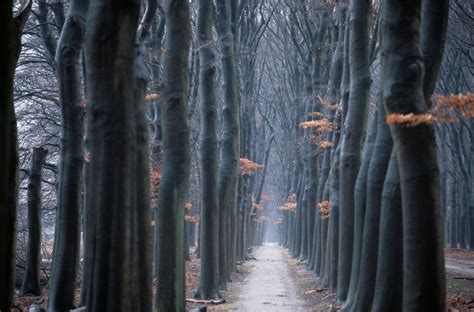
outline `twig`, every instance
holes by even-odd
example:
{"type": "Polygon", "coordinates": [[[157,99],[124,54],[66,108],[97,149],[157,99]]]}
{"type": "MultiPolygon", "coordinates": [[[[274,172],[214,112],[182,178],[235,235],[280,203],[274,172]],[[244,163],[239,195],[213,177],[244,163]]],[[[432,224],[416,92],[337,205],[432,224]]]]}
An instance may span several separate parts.
{"type": "Polygon", "coordinates": [[[186,298],[186,302],[195,303],[209,304],[213,304],[216,305],[221,304],[226,302],[225,299],[213,300],[203,300],[190,298],[186,298]]]}
{"type": "Polygon", "coordinates": [[[337,294],[330,294],[326,296],[321,299],[321,301],[323,301],[328,298],[332,296],[335,296],[337,294]]]}

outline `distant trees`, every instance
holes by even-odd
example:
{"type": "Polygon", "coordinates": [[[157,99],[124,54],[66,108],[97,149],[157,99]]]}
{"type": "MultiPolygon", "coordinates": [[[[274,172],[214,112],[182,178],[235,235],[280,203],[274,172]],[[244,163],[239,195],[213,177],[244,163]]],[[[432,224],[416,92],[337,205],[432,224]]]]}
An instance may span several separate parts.
{"type": "Polygon", "coordinates": [[[42,181],[42,173],[46,159],[47,150],[40,148],[33,148],[31,166],[28,174],[29,178],[28,187],[28,233],[27,254],[26,267],[23,281],[21,289],[21,294],[26,294],[41,295],[40,279],[41,243],[41,225],[42,195],[41,189],[42,181]]]}
{"type": "MultiPolygon", "coordinates": [[[[444,304],[443,240],[451,248],[474,248],[473,164],[472,79],[471,48],[472,13],[459,0],[445,1],[342,0],[338,1],[220,0],[148,0],[52,1],[40,0],[34,5],[35,19],[25,28],[24,51],[19,60],[20,36],[32,2],[23,2],[14,19],[12,0],[0,4],[0,34],[4,43],[0,50],[0,233],[0,309],[10,309],[12,299],[15,219],[18,201],[22,244],[27,230],[26,221],[28,177],[35,186],[32,198],[44,197],[44,208],[27,213],[34,225],[28,232],[31,237],[24,291],[40,293],[37,268],[39,262],[38,225],[42,221],[48,233],[55,223],[54,253],[49,289],[49,311],[73,309],[82,225],[84,243],[81,305],[92,311],[116,309],[148,311],[152,309],[152,226],[155,240],[154,266],[157,284],[155,310],[185,311],[185,264],[198,233],[198,255],[201,259],[200,283],[195,296],[206,300],[219,299],[237,265],[251,256],[252,248],[275,238],[320,277],[322,285],[337,293],[345,311],[393,311],[417,309],[440,310],[444,304]],[[29,167],[38,166],[38,150],[49,151],[41,182],[29,167]],[[18,67],[14,90],[13,83],[15,63],[18,67]],[[17,112],[19,142],[17,138],[15,108],[17,112]],[[448,14],[452,21],[446,33],[448,14]]],[[[22,273],[24,251],[20,250],[17,269],[22,273]]]]}
{"type": "MultiPolygon", "coordinates": [[[[444,36],[448,9],[446,2],[420,1],[416,4],[387,1],[375,2],[373,8],[369,2],[356,0],[316,5],[287,5],[290,12],[285,35],[274,35],[282,42],[290,41],[298,59],[296,67],[304,74],[305,84],[312,79],[315,86],[307,96],[319,99],[323,109],[313,106],[309,109],[297,101],[290,101],[300,109],[295,109],[297,118],[304,130],[297,133],[297,137],[308,139],[317,156],[307,163],[309,147],[294,149],[295,154],[287,158],[292,166],[282,167],[280,172],[292,168],[295,176],[290,178],[281,201],[285,203],[281,207],[280,240],[289,250],[292,255],[304,259],[310,254],[307,264],[321,279],[322,283],[337,291],[339,299],[345,300],[344,311],[389,310],[410,310],[414,305],[421,309],[442,309],[444,302],[444,271],[440,221],[442,217],[452,220],[454,230],[445,232],[445,237],[456,237],[462,231],[462,239],[455,238],[454,246],[465,246],[467,222],[460,222],[456,213],[465,213],[462,208],[453,209],[456,201],[449,191],[443,195],[444,205],[440,206],[438,202],[440,187],[437,183],[436,150],[432,128],[437,127],[446,130],[436,132],[439,142],[454,142],[439,147],[443,152],[439,158],[447,160],[449,145],[456,155],[467,155],[467,151],[462,151],[459,139],[466,140],[467,136],[458,130],[452,132],[454,141],[445,132],[451,127],[431,124],[448,122],[455,116],[438,118],[436,114],[453,110],[436,107],[429,111],[436,87],[437,74],[443,54],[444,36]],[[322,72],[334,71],[320,49],[308,49],[311,36],[321,31],[323,26],[334,30],[344,8],[348,8],[347,31],[334,32],[323,44],[329,45],[328,54],[334,63],[343,46],[331,43],[344,42],[340,101],[335,93],[334,80],[329,79],[327,91],[315,85],[321,74],[315,70],[308,75],[308,59],[313,58],[313,65],[323,61],[322,72]],[[307,219],[313,194],[309,183],[319,174],[316,218],[313,226],[307,219]],[[308,229],[314,226],[313,243],[307,251],[308,229]],[[326,12],[330,12],[326,26],[322,23],[326,12]],[[296,203],[292,204],[288,199],[294,191],[296,203]],[[432,302],[424,302],[422,298],[437,298],[432,302]],[[410,66],[402,65],[410,61],[414,63],[412,71],[410,66]],[[446,208],[440,217],[438,207],[446,208]],[[425,215],[423,225],[416,222],[425,215]],[[430,253],[431,262],[422,256],[430,253]],[[337,115],[342,115],[339,128],[337,115]],[[415,298],[414,293],[425,295],[415,298]],[[392,139],[397,143],[392,149],[392,139]],[[429,204],[430,208],[421,208],[429,204]],[[402,121],[411,119],[415,122],[402,121]],[[421,243],[422,234],[425,242],[421,243]]],[[[463,186],[472,184],[462,165],[468,156],[452,156],[461,167],[456,175],[446,164],[445,182],[452,187],[455,175],[463,176],[463,186]]],[[[279,60],[294,79],[287,84],[287,89],[296,92],[301,90],[298,71],[279,60]]],[[[466,114],[458,112],[456,119],[466,114]]]]}

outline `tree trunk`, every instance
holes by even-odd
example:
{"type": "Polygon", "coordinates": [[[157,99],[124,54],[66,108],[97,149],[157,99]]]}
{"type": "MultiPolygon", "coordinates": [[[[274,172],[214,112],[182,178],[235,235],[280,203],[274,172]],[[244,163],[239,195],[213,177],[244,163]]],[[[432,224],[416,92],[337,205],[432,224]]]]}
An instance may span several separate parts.
{"type": "Polygon", "coordinates": [[[236,33],[232,31],[232,21],[237,9],[233,9],[227,0],[216,0],[216,6],[217,12],[216,17],[216,27],[219,37],[219,42],[222,58],[222,66],[224,86],[224,106],[222,110],[223,127],[220,162],[219,181],[219,241],[219,282],[221,286],[225,288],[225,283],[230,277],[230,269],[234,267],[235,257],[236,233],[232,230],[237,219],[237,198],[239,167],[240,149],[240,108],[238,96],[235,49],[236,33]]]}
{"type": "Polygon", "coordinates": [[[86,187],[86,202],[85,207],[87,239],[85,241],[85,249],[88,254],[84,265],[85,299],[87,311],[112,311],[116,310],[139,311],[149,311],[151,307],[151,299],[146,289],[149,285],[141,272],[152,270],[147,260],[143,259],[149,239],[146,230],[150,223],[142,216],[148,216],[150,206],[138,198],[148,196],[149,183],[142,179],[144,174],[148,177],[148,171],[142,172],[143,160],[140,156],[144,142],[141,136],[140,112],[137,101],[136,40],[139,12],[139,1],[115,1],[106,0],[92,2],[87,21],[86,50],[88,101],[88,129],[89,178],[86,187]]]}
{"type": "Polygon", "coordinates": [[[212,19],[213,5],[212,0],[199,0],[197,32],[201,66],[199,79],[201,116],[201,132],[200,147],[201,157],[200,161],[201,187],[201,254],[200,279],[199,286],[194,296],[199,299],[214,300],[220,299],[218,288],[219,280],[219,208],[217,182],[218,182],[217,113],[215,87],[215,76],[216,72],[215,61],[215,56],[212,31],[212,19]]]}
{"type": "Polygon", "coordinates": [[[383,312],[395,312],[402,311],[403,261],[403,246],[402,219],[400,185],[398,166],[395,147],[393,147],[383,187],[381,207],[379,245],[379,254],[377,264],[377,268],[374,297],[372,307],[372,311],[383,312]]]}
{"type": "Polygon", "coordinates": [[[42,171],[46,160],[47,150],[40,148],[33,148],[31,166],[29,171],[28,194],[28,238],[26,264],[26,268],[21,290],[21,294],[30,294],[38,296],[41,295],[40,278],[41,244],[41,221],[42,199],[41,189],[42,181],[42,171]]]}
{"type": "Polygon", "coordinates": [[[359,264],[359,276],[357,289],[352,307],[352,311],[365,311],[370,310],[372,303],[377,266],[380,216],[382,196],[382,192],[393,143],[390,131],[386,121],[386,116],[381,98],[378,100],[377,115],[377,133],[372,155],[367,175],[366,207],[364,221],[361,250],[359,264]]]}
{"type": "MultiPolygon", "coordinates": [[[[403,311],[445,311],[445,273],[439,211],[439,173],[436,154],[436,144],[432,125],[424,124],[413,127],[395,124],[390,127],[397,151],[401,185],[403,217],[403,244],[404,264],[403,311]]],[[[421,1],[405,0],[401,1],[387,0],[383,7],[381,27],[382,39],[381,45],[383,90],[384,104],[389,114],[421,114],[427,111],[423,86],[424,65],[422,59],[420,40],[420,27],[421,1]]]]}
{"type": "Polygon", "coordinates": [[[360,156],[367,115],[367,109],[369,101],[370,86],[369,37],[371,10],[370,0],[351,0],[349,11],[349,37],[350,93],[347,116],[344,122],[341,151],[341,163],[340,172],[341,176],[340,223],[340,236],[338,270],[338,296],[339,300],[345,300],[349,286],[353,248],[354,210],[354,189],[360,164],[360,156]]]}
{"type": "Polygon", "coordinates": [[[9,311],[13,302],[13,297],[15,277],[15,253],[16,231],[16,221],[18,194],[18,150],[16,118],[13,100],[13,92],[15,68],[21,51],[21,35],[31,9],[32,1],[27,1],[19,10],[17,16],[13,17],[13,1],[3,1],[0,5],[0,36],[4,43],[0,49],[0,57],[3,61],[0,64],[0,106],[0,139],[3,151],[0,155],[0,294],[0,310],[9,311]]]}
{"type": "Polygon", "coordinates": [[[48,309],[52,311],[65,311],[74,307],[74,299],[76,284],[76,274],[79,262],[79,251],[83,181],[82,177],[84,160],[83,142],[84,130],[84,105],[82,93],[80,59],[85,33],[85,21],[87,13],[88,1],[80,0],[74,0],[70,4],[66,22],[60,37],[56,57],[57,71],[59,86],[61,109],[61,143],[59,189],[58,194],[58,207],[56,219],[53,260],[51,276],[49,286],[48,309]]]}
{"type": "Polygon", "coordinates": [[[162,98],[160,102],[163,138],[163,153],[162,174],[159,187],[156,235],[157,239],[157,256],[156,260],[157,278],[156,309],[163,311],[185,311],[184,262],[183,246],[184,242],[184,209],[189,188],[190,160],[189,128],[187,118],[187,73],[190,42],[190,19],[189,2],[185,0],[173,0],[168,2],[165,8],[166,16],[166,50],[164,60],[164,82],[162,98]]]}

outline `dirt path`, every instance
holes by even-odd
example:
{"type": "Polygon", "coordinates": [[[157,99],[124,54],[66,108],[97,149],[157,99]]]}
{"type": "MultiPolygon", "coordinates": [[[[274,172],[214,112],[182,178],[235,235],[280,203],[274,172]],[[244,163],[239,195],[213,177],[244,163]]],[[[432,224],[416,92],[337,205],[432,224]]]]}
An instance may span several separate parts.
{"type": "Polygon", "coordinates": [[[242,311],[306,311],[310,310],[305,301],[298,297],[297,291],[283,255],[284,249],[275,244],[267,244],[256,250],[254,267],[250,274],[240,287],[241,292],[239,297],[233,305],[235,310],[242,311]]]}
{"type": "Polygon", "coordinates": [[[474,278],[474,261],[467,260],[463,260],[451,258],[446,258],[445,261],[445,265],[448,272],[452,272],[454,274],[458,274],[461,276],[469,278],[474,278]]]}

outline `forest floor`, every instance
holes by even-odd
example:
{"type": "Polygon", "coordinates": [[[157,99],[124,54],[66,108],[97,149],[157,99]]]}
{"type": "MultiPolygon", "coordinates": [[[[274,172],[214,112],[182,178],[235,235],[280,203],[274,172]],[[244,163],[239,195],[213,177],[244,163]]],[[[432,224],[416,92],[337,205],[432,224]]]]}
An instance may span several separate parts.
{"type": "Polygon", "coordinates": [[[447,299],[448,311],[453,312],[470,312],[474,311],[474,252],[470,251],[455,249],[447,249],[445,252],[446,272],[447,284],[447,299]]]}
{"type": "MultiPolygon", "coordinates": [[[[267,244],[259,248],[255,248],[249,260],[237,266],[237,270],[232,276],[233,282],[228,284],[228,290],[221,292],[222,297],[226,299],[226,303],[218,305],[208,305],[208,311],[333,311],[340,307],[336,302],[334,294],[329,293],[328,289],[321,287],[319,280],[314,273],[308,270],[304,262],[299,261],[290,257],[286,249],[274,244],[267,244]]],[[[456,249],[445,249],[446,266],[448,312],[474,312],[474,252],[456,249]]],[[[186,270],[187,298],[191,298],[194,291],[197,287],[199,280],[200,260],[195,258],[194,247],[191,254],[191,260],[186,262],[186,270]]],[[[33,303],[37,303],[44,307],[47,306],[47,291],[45,288],[41,297],[15,295],[15,311],[28,311],[28,307],[33,303]]],[[[188,302],[187,309],[192,309],[203,305],[188,302]]],[[[78,301],[80,291],[78,287],[75,301],[78,301]]]]}

